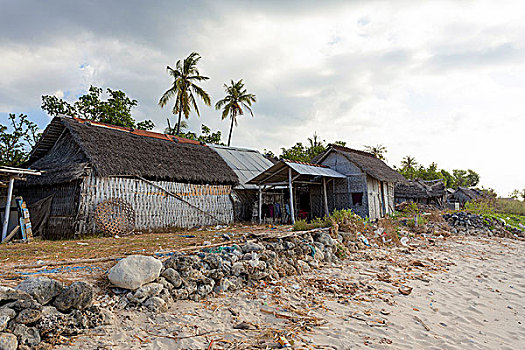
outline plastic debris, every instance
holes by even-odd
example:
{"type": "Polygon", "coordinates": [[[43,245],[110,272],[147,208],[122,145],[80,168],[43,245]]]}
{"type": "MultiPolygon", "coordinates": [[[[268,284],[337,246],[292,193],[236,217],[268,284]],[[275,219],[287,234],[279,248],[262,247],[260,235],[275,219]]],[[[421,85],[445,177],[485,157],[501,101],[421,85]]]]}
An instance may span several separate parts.
{"type": "Polygon", "coordinates": [[[288,340],[283,336],[281,336],[278,338],[278,342],[280,346],[281,344],[281,348],[291,348],[292,346],[288,340]]]}

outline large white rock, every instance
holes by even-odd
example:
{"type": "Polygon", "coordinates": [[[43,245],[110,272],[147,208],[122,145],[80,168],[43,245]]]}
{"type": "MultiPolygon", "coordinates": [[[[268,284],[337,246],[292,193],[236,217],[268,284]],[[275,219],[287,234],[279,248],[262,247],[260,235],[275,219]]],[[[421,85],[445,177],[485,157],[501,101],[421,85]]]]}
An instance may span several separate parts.
{"type": "Polygon", "coordinates": [[[163,266],[161,261],[150,256],[135,255],[124,258],[109,270],[108,277],[111,283],[115,286],[122,288],[133,290],[137,289],[145,284],[156,280],[159,276],[163,266]]]}

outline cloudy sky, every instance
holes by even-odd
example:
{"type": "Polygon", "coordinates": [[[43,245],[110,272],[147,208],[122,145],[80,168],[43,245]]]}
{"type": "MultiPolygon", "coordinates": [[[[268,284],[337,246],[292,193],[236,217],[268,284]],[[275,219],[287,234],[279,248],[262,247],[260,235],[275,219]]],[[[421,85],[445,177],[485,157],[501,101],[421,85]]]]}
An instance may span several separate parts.
{"type": "MultiPolygon", "coordinates": [[[[232,145],[271,150],[278,154],[280,147],[289,147],[317,132],[325,141],[345,140],[352,148],[381,144],[388,148],[387,158],[390,165],[397,165],[406,154],[426,165],[433,161],[445,169],[473,169],[481,175],[481,185],[494,188],[504,197],[515,188],[525,188],[525,17],[525,4],[517,1],[257,1],[46,1],[0,0],[0,123],[7,124],[7,113],[26,113],[44,129],[50,118],[40,110],[41,95],[52,94],[73,101],[92,84],[122,90],[140,102],[134,112],[135,119],[152,119],[162,131],[172,108],[160,109],[158,99],[171,83],[165,68],[194,51],[201,53],[200,71],[211,78],[204,86],[215,101],[223,97],[223,84],[231,79],[245,79],[246,87],[259,98],[254,107],[255,118],[242,117],[233,135],[232,145]]],[[[190,116],[190,128],[196,130],[204,123],[227,134],[229,125],[214,109],[201,106],[201,117],[190,116]]]]}

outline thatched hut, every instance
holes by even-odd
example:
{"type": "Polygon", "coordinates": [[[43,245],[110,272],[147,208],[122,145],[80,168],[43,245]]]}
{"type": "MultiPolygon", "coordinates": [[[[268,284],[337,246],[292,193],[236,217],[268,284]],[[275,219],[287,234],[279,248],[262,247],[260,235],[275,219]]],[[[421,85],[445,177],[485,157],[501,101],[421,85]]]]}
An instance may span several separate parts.
{"type": "Polygon", "coordinates": [[[448,201],[450,204],[458,203],[462,209],[467,202],[472,202],[484,198],[484,193],[478,189],[465,187],[459,187],[449,196],[448,201]]]}
{"type": "Polygon", "coordinates": [[[47,198],[52,201],[48,221],[44,232],[45,238],[64,238],[95,233],[97,228],[94,222],[94,212],[100,202],[110,198],[118,198],[130,204],[135,212],[135,224],[137,229],[146,230],[167,227],[178,227],[185,228],[220,223],[230,223],[233,219],[233,208],[230,196],[232,189],[238,182],[237,176],[216,152],[199,142],[163,134],[108,125],[75,118],[55,117],[45,130],[41,139],[31,153],[28,166],[43,171],[43,176],[29,178],[19,192],[29,204],[47,198]]]}
{"type": "Polygon", "coordinates": [[[447,193],[445,185],[442,179],[432,180],[427,180],[417,179],[403,183],[398,183],[395,187],[395,203],[397,204],[408,201],[418,203],[436,206],[440,208],[444,206],[446,202],[447,193]]]}
{"type": "MultiPolygon", "coordinates": [[[[326,166],[346,176],[346,178],[333,180],[328,187],[328,201],[330,212],[334,209],[351,209],[359,215],[374,220],[394,212],[394,184],[401,182],[406,182],[405,178],[381,160],[370,153],[336,145],[331,143],[325,152],[314,158],[313,162],[326,166]]],[[[311,193],[312,211],[315,216],[323,216],[321,191],[311,193]]]]}

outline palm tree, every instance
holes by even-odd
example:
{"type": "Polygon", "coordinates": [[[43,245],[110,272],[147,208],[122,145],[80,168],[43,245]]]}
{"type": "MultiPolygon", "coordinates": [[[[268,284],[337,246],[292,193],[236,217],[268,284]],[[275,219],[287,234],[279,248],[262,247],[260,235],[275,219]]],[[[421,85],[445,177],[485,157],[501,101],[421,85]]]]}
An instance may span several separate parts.
{"type": "Polygon", "coordinates": [[[178,59],[175,70],[167,65],[167,73],[174,79],[172,85],[162,96],[159,101],[159,105],[163,107],[168,103],[170,99],[175,98],[175,104],[173,108],[173,113],[178,115],[177,129],[176,134],[180,135],[181,118],[183,112],[185,117],[188,120],[191,109],[194,109],[198,116],[201,116],[196,102],[195,95],[199,97],[207,106],[211,106],[211,100],[207,92],[195,83],[210,79],[207,77],[201,76],[196,66],[201,57],[198,53],[192,52],[189,56],[182,61],[178,59]]]}
{"type": "Polygon", "coordinates": [[[237,127],[237,116],[244,114],[243,108],[247,109],[253,117],[253,113],[251,109],[252,103],[256,102],[256,97],[254,94],[248,93],[244,86],[242,79],[237,82],[231,80],[230,85],[224,84],[226,95],[226,97],[216,103],[214,107],[218,110],[223,108],[222,117],[223,120],[229,116],[231,119],[231,125],[228,140],[228,146],[230,146],[232,133],[234,122],[237,127]]]}
{"type": "Polygon", "coordinates": [[[402,168],[409,169],[414,169],[418,164],[415,159],[415,158],[410,156],[406,156],[402,159],[401,164],[402,168]]]}
{"type": "Polygon", "coordinates": [[[319,139],[319,136],[318,136],[315,131],[312,138],[308,138],[308,141],[310,145],[310,148],[315,148],[320,146],[324,146],[323,143],[323,141],[319,139]]]}
{"type": "MultiPolygon", "coordinates": [[[[167,118],[167,124],[168,126],[164,129],[164,133],[170,135],[176,135],[176,134],[178,127],[178,123],[176,123],[172,128],[169,118],[167,118]]],[[[186,121],[182,120],[180,126],[181,129],[187,129],[188,127],[188,125],[186,121]]]]}
{"type": "Polygon", "coordinates": [[[386,160],[385,154],[387,153],[387,148],[384,146],[380,144],[379,144],[375,146],[364,146],[367,152],[371,153],[373,155],[377,158],[384,161],[386,160]]]}

